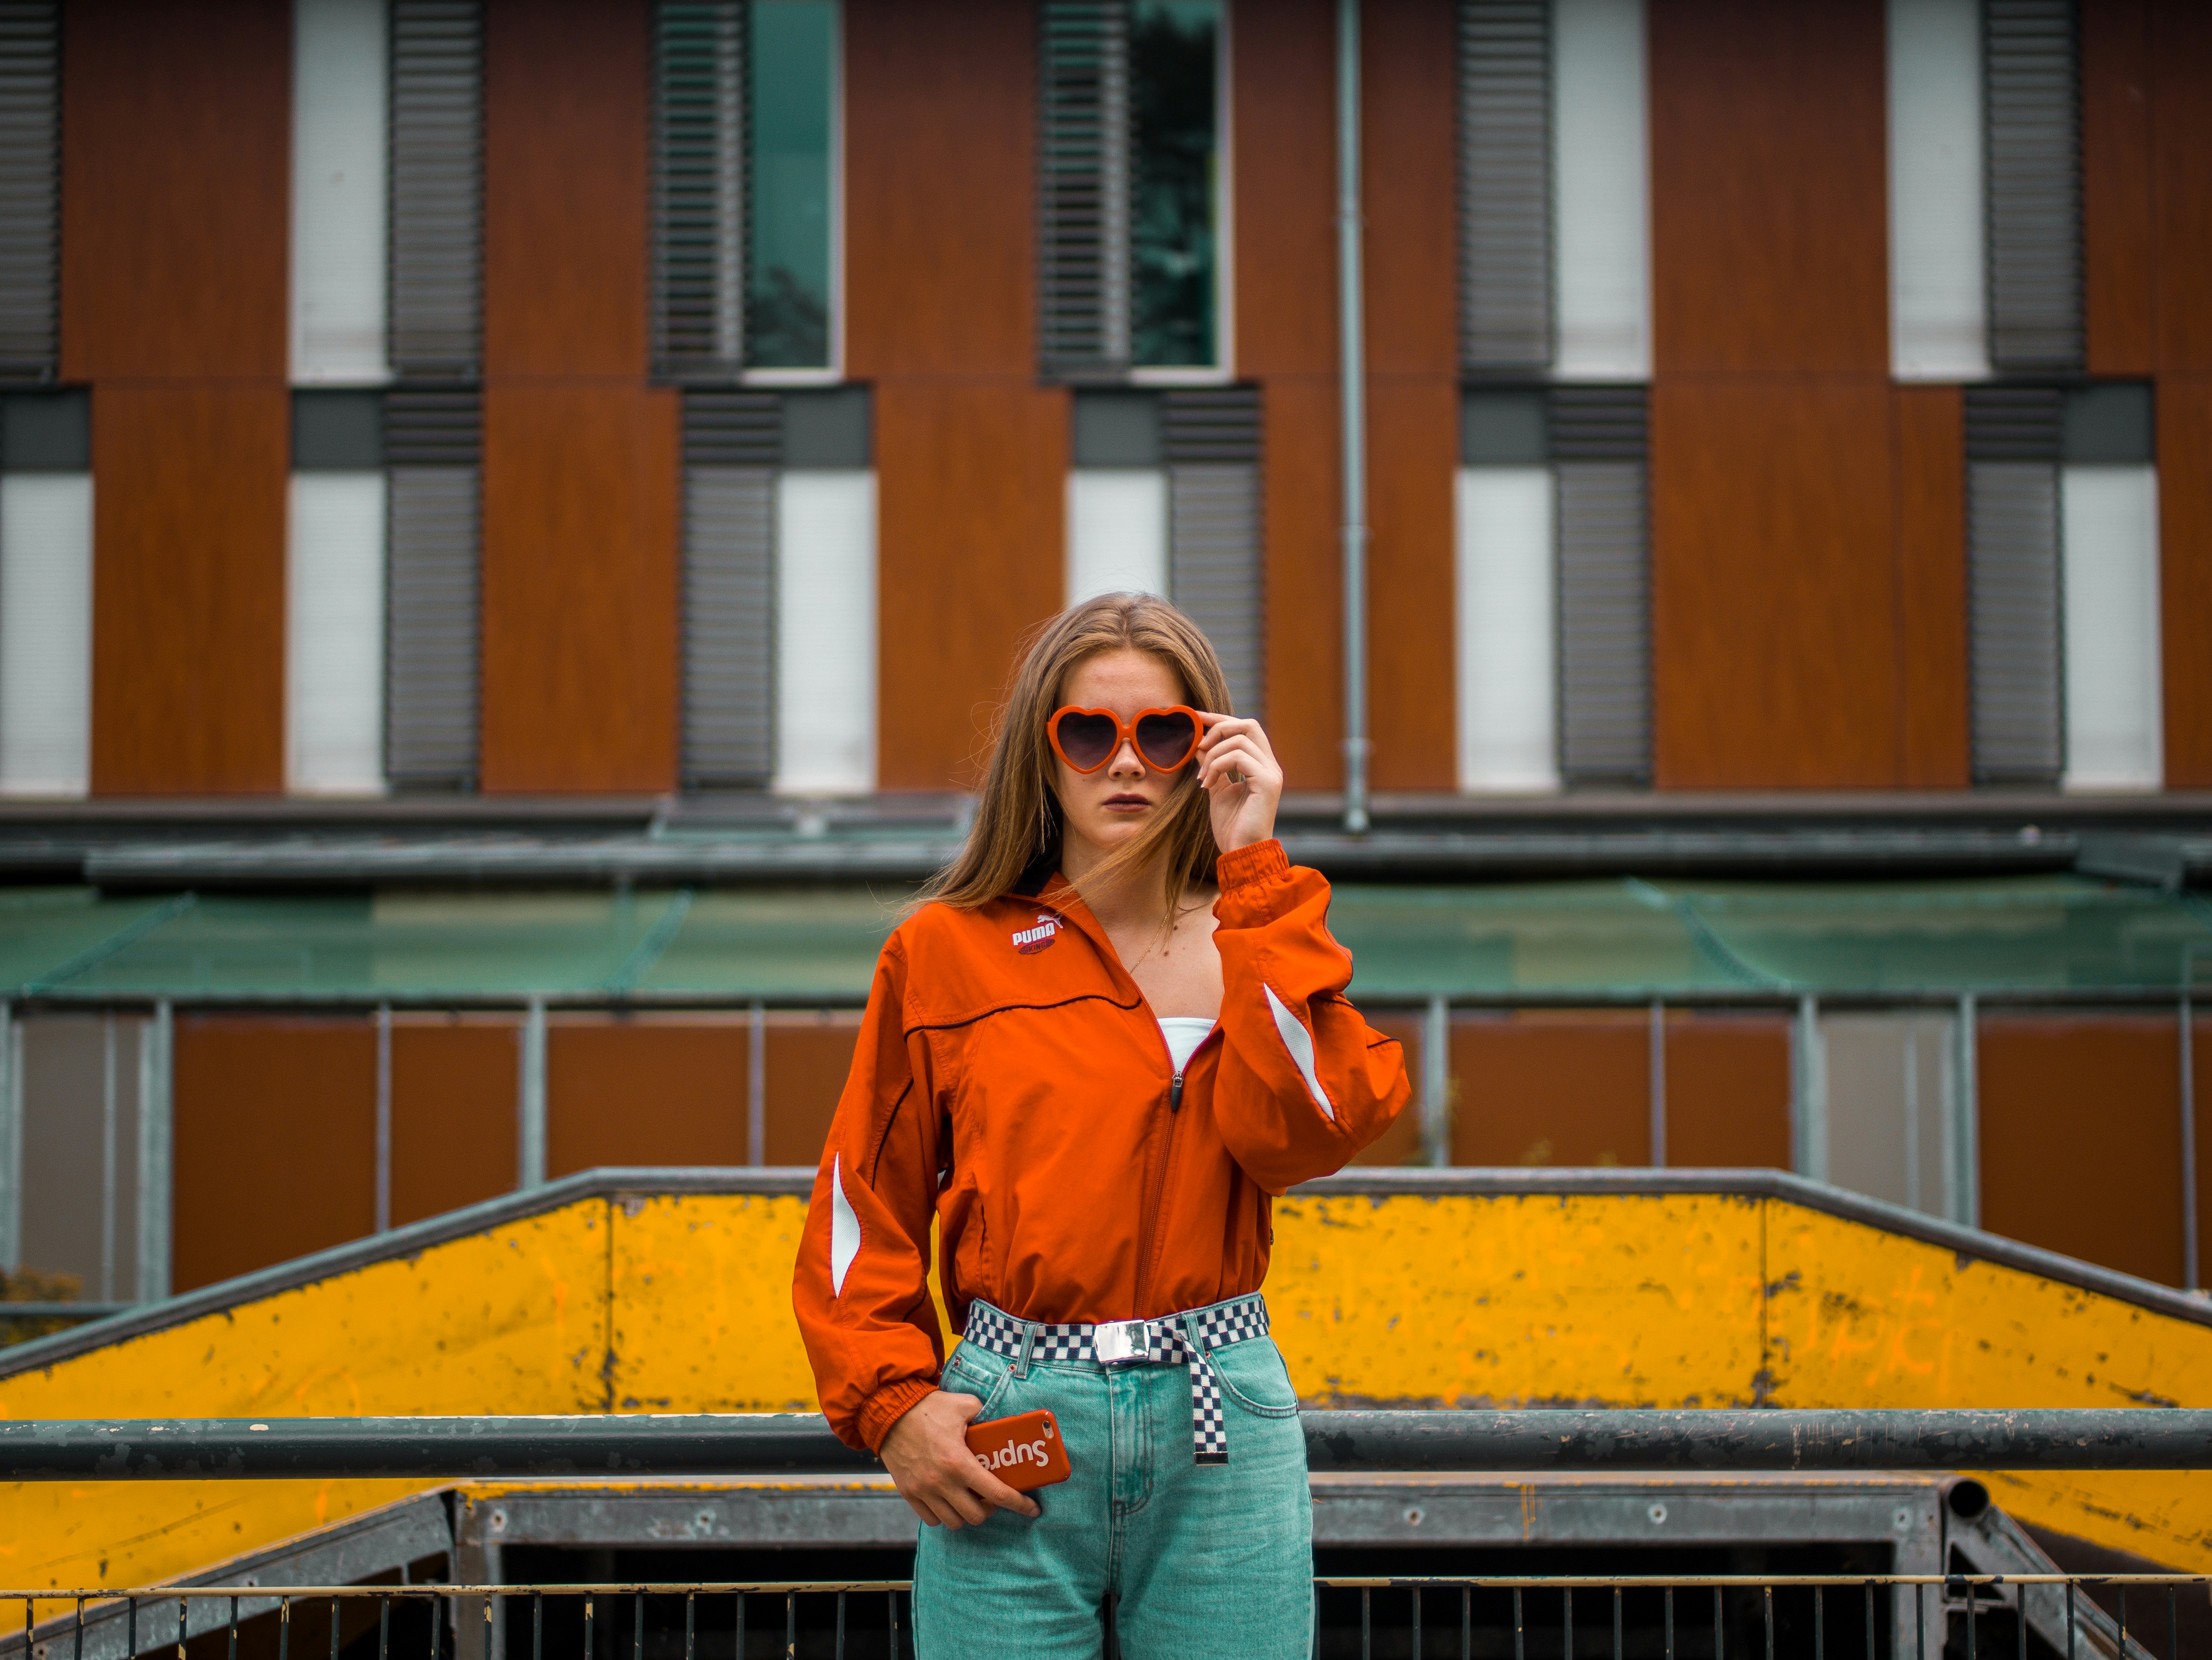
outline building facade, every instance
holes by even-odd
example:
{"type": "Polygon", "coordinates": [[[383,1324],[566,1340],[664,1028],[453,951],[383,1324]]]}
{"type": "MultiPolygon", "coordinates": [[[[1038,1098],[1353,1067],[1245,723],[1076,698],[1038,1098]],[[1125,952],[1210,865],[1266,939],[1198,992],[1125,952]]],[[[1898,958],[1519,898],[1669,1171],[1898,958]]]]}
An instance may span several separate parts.
{"type": "MultiPolygon", "coordinates": [[[[53,0],[0,7],[0,859],[25,891],[60,880],[188,903],[207,868],[78,856],[235,831],[248,886],[270,850],[327,837],[714,825],[804,842],[830,818],[895,825],[971,789],[1016,641],[1069,600],[1122,587],[1170,593],[1209,628],[1241,708],[1262,714],[1309,818],[1329,821],[1356,753],[1386,829],[1569,821],[1623,830],[1702,812],[1789,829],[1847,799],[1901,845],[1966,819],[2011,853],[2075,820],[2203,836],[2212,753],[2212,17],[2179,0],[53,0]],[[1358,698],[1347,698],[1346,546],[1364,550],[1358,698]]],[[[191,954],[100,1000],[79,953],[203,923],[132,910],[16,982],[6,1253],[127,1300],[594,1164],[807,1162],[852,1039],[842,994],[750,990],[662,1007],[623,977],[651,921],[572,1009],[521,975],[450,995],[396,970],[341,994],[193,979],[191,954]],[[238,1215],[227,1185],[283,1195],[309,1169],[339,1184],[238,1215]]],[[[1675,982],[1452,1010],[1460,980],[1407,991],[1401,1013],[1436,1108],[1386,1158],[1784,1164],[2182,1284],[2198,1280],[2191,954],[2122,1007],[2054,1006],[1978,1015],[1971,974],[1911,1006],[1823,1014],[1779,979],[1763,1008],[1668,1012],[1675,982]],[[2081,1227],[2032,1149],[2112,1078],[2127,1078],[2081,1227]],[[1858,1090],[1895,1123],[1872,1175],[1810,1115],[1858,1090]]],[[[386,921],[434,903],[390,864],[325,870],[386,921]]],[[[1715,854],[1722,874],[1817,871],[1715,854]]],[[[523,860],[495,882],[575,881],[523,860]]],[[[1568,865],[1638,873],[1634,849],[1568,865]]]]}

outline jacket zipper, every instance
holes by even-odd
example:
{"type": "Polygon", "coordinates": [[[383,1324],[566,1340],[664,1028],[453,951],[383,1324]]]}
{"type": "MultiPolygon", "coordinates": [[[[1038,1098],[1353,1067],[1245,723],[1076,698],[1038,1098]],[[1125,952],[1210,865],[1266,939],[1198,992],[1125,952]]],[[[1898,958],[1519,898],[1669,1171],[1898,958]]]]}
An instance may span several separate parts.
{"type": "MultiPolygon", "coordinates": [[[[1140,1267],[1136,1289],[1138,1310],[1147,1309],[1149,1286],[1162,1243],[1158,1237],[1160,1207],[1171,1167],[1186,1072],[1180,1067],[1172,1072],[1169,1101],[1170,1115],[1156,1180],[1140,1204],[1140,1267]]],[[[1173,1052],[1154,1016],[1152,1023],[1173,1067],[1173,1052]]],[[[1220,1029],[1218,1018],[1214,1027],[1192,1052],[1193,1060],[1220,1029]]]]}

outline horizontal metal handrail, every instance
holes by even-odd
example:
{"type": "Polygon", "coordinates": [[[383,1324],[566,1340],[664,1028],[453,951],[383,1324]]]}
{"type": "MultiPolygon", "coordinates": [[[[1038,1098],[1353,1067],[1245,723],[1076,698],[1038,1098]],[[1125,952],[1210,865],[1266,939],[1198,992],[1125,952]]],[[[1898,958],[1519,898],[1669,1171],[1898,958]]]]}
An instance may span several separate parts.
{"type": "MultiPolygon", "coordinates": [[[[1310,1466],[1320,1472],[1743,1471],[1993,1469],[2148,1470],[2212,1468],[2212,1410],[2177,1408],[1872,1410],[1309,1410],[1302,1414],[1310,1466]]],[[[0,1480],[607,1477],[861,1474],[879,1468],[872,1458],[839,1442],[817,1414],[765,1414],[22,1421],[0,1424],[0,1480]]]]}

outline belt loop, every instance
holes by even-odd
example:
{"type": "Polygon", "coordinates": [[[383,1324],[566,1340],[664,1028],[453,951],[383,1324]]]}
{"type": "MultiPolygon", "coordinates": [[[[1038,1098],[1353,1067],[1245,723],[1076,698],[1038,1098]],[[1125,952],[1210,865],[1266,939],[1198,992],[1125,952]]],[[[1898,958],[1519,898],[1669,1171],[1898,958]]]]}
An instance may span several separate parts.
{"type": "Polygon", "coordinates": [[[1185,1310],[1178,1316],[1182,1324],[1189,1347],[1194,1353],[1204,1355],[1206,1352],[1206,1347],[1202,1339],[1198,1321],[1198,1310],[1185,1310]]]}
{"type": "Polygon", "coordinates": [[[1036,1323],[1024,1321],[1021,1326],[1021,1335],[1011,1375],[1018,1379],[1025,1379],[1032,1350],[1038,1328],[1036,1323]]]}

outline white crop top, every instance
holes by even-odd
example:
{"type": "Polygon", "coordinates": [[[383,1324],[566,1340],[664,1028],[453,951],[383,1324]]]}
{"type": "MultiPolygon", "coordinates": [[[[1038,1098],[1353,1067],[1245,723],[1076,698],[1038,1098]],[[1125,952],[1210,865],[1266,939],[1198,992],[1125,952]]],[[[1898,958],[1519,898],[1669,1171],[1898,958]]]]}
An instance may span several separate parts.
{"type": "Polygon", "coordinates": [[[1178,1075],[1186,1070],[1192,1055],[1218,1024],[1214,1019],[1197,1017],[1156,1017],[1167,1043],[1178,1075]]]}

